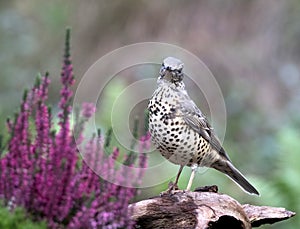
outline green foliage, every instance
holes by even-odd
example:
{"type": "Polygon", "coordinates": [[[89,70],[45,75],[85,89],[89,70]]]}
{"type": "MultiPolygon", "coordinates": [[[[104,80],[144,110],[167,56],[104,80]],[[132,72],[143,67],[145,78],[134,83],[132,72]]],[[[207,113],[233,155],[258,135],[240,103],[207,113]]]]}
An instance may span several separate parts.
{"type": "Polygon", "coordinates": [[[34,222],[29,219],[25,212],[22,208],[18,208],[14,209],[15,210],[11,212],[6,208],[1,205],[0,208],[0,228],[3,229],[40,229],[47,228],[45,222],[34,222]]]}
{"type": "MultiPolygon", "coordinates": [[[[277,167],[276,171],[274,175],[274,187],[280,195],[282,199],[281,205],[290,210],[300,213],[300,199],[299,195],[300,185],[299,179],[300,169],[299,163],[300,159],[300,152],[299,154],[300,146],[300,135],[293,126],[289,126],[284,128],[279,132],[278,137],[278,141],[281,148],[279,157],[278,158],[277,167]]],[[[293,219],[295,225],[300,225],[300,220],[298,216],[293,219]]],[[[291,225],[289,227],[285,223],[284,228],[293,228],[295,227],[291,225]]]]}
{"type": "MultiPolygon", "coordinates": [[[[273,161],[276,167],[271,177],[267,180],[264,176],[260,179],[256,179],[258,186],[262,188],[260,189],[262,196],[256,199],[258,205],[267,205],[277,207],[283,207],[298,214],[300,211],[300,199],[299,195],[300,185],[299,180],[300,168],[299,164],[300,158],[300,141],[299,143],[300,133],[291,125],[281,128],[275,138],[278,146],[280,147],[278,157],[273,161]]],[[[285,222],[275,224],[271,226],[268,225],[261,228],[284,229],[291,229],[296,228],[296,225],[300,225],[300,220],[297,216],[285,222]]]]}

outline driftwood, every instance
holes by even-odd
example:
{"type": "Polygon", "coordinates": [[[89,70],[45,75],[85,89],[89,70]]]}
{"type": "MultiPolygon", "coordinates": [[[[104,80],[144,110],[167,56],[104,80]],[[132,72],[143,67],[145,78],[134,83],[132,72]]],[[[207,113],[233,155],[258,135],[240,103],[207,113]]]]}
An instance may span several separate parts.
{"type": "Polygon", "coordinates": [[[283,208],[278,208],[266,206],[255,206],[247,204],[242,205],[228,195],[211,192],[193,192],[175,191],[171,194],[165,194],[159,197],[155,197],[151,199],[144,200],[130,205],[129,210],[132,214],[132,219],[134,219],[136,223],[136,228],[200,228],[198,229],[207,228],[211,229],[222,228],[241,228],[246,229],[259,226],[263,224],[270,224],[287,219],[294,216],[296,214],[283,208]]]}

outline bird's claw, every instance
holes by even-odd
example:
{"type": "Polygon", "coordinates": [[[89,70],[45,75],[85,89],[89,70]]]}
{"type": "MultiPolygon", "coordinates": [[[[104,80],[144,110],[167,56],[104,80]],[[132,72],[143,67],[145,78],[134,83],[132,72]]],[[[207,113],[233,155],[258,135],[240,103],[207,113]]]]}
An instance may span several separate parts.
{"type": "Polygon", "coordinates": [[[176,191],[179,190],[178,185],[174,183],[171,181],[170,183],[169,181],[168,188],[167,190],[160,193],[160,196],[169,195],[170,195],[174,192],[172,191],[176,191]]]}

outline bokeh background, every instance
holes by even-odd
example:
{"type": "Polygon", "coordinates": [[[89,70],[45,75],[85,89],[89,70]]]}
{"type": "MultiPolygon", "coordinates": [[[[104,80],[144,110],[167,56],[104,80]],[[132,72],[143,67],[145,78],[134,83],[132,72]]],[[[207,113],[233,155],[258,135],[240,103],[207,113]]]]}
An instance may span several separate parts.
{"type": "MultiPolygon", "coordinates": [[[[58,100],[59,81],[60,73],[59,68],[61,60],[65,27],[70,26],[72,30],[72,54],[77,82],[94,62],[107,53],[122,46],[139,42],[154,41],[174,44],[184,48],[195,54],[209,67],[219,84],[225,100],[227,112],[227,127],[224,144],[234,163],[248,177],[261,193],[260,197],[248,196],[222,174],[211,170],[198,174],[194,183],[194,187],[211,184],[217,184],[222,192],[230,194],[241,202],[263,205],[280,206],[299,213],[300,209],[300,70],[300,4],[299,0],[277,1],[271,0],[259,1],[239,0],[181,1],[177,0],[157,1],[120,1],[92,1],[68,0],[64,1],[13,0],[0,2],[0,118],[0,132],[5,134],[5,119],[16,111],[24,88],[31,86],[37,74],[49,71],[52,81],[50,101],[55,105],[58,100]]],[[[122,89],[140,77],[138,73],[131,77],[114,80],[107,89],[104,96],[107,104],[111,103],[122,89]]],[[[156,195],[167,187],[166,183],[159,186],[141,190],[139,200],[156,195]]],[[[289,220],[262,228],[295,228],[300,225],[299,216],[289,220]]],[[[186,168],[179,184],[182,188],[186,185],[190,170],[186,168]]],[[[103,112],[101,127],[106,128],[110,125],[108,116],[103,112]]],[[[190,87],[191,92],[196,103],[201,106],[197,98],[197,88],[190,87]]],[[[143,114],[143,106],[139,106],[139,113],[143,114]]],[[[208,115],[207,105],[203,108],[208,115]]]]}

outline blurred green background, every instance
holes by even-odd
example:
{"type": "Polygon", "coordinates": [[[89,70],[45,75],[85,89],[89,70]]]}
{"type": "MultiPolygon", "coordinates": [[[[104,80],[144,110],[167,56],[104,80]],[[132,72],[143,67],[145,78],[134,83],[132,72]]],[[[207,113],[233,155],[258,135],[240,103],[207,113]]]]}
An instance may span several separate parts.
{"type": "MultiPolygon", "coordinates": [[[[1,68],[0,81],[0,132],[5,133],[5,119],[16,111],[24,88],[32,85],[38,72],[49,71],[52,82],[49,101],[55,104],[58,100],[59,80],[63,41],[66,26],[72,26],[72,53],[77,83],[90,66],[103,55],[117,48],[137,42],[152,41],[163,42],[177,45],[190,51],[199,57],[210,69],[220,85],[225,100],[227,111],[227,128],[224,144],[234,164],[248,177],[261,193],[260,197],[250,196],[244,193],[221,173],[210,170],[198,174],[194,183],[194,187],[211,184],[217,184],[221,192],[228,193],[241,202],[284,207],[300,213],[300,74],[299,70],[300,56],[300,0],[278,1],[269,0],[261,1],[238,0],[182,1],[177,0],[157,1],[120,1],[92,1],[68,0],[62,1],[18,0],[2,1],[0,3],[0,63],[1,68]]],[[[112,82],[105,92],[105,101],[110,104],[122,89],[142,76],[137,75],[112,82]]],[[[261,228],[295,228],[300,225],[299,216],[289,220],[261,228]]],[[[166,184],[142,190],[139,200],[156,195],[166,188],[166,184]]],[[[185,187],[191,170],[186,168],[179,184],[181,188],[185,187]]],[[[101,120],[104,128],[110,125],[104,111],[101,120]]],[[[143,103],[138,109],[141,116],[147,103],[143,103]]],[[[199,93],[190,88],[194,96],[199,93]]],[[[197,97],[193,96],[194,101],[198,104],[197,97]]],[[[205,113],[210,113],[204,108],[205,113]]],[[[174,175],[177,171],[175,166],[174,175]]]]}

